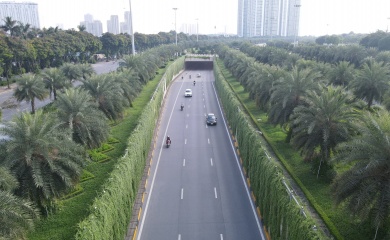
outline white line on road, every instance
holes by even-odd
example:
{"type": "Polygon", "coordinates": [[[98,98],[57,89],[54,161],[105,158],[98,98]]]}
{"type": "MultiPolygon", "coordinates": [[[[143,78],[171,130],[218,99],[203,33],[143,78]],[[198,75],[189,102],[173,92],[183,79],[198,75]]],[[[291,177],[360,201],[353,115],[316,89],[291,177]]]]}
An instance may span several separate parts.
{"type": "Polygon", "coordinates": [[[186,124],[186,130],[188,128],[188,124],[186,124]]]}
{"type": "Polygon", "coordinates": [[[208,144],[210,144],[210,139],[208,139],[208,144]]]}
{"type": "Polygon", "coordinates": [[[204,107],[205,109],[205,104],[204,107]]]}
{"type": "Polygon", "coordinates": [[[178,240],[181,240],[181,234],[178,235],[178,240]]]}
{"type": "MultiPolygon", "coordinates": [[[[244,186],[246,190],[248,200],[251,206],[258,228],[262,240],[266,240],[266,239],[262,230],[262,224],[261,224],[259,219],[253,202],[252,201],[248,187],[246,184],[246,181],[242,171],[240,171],[241,178],[244,186]]],[[[230,136],[229,131],[224,118],[222,110],[221,105],[218,98],[216,98],[219,108],[224,124],[225,130],[228,136],[230,136]]],[[[239,162],[238,156],[237,155],[231,138],[229,137],[231,148],[234,153],[235,158],[238,169],[241,169],[239,162]]],[[[212,84],[215,95],[216,97],[217,95],[217,93],[214,84],[212,84]]]]}
{"type": "Polygon", "coordinates": [[[217,198],[217,191],[215,186],[214,188],[215,198],[217,198]]]}
{"type": "Polygon", "coordinates": [[[185,165],[186,160],[184,158],[183,163],[183,168],[185,165]]]}
{"type": "Polygon", "coordinates": [[[213,160],[214,159],[210,158],[211,166],[213,166],[213,160]]]}
{"type": "Polygon", "coordinates": [[[187,139],[185,139],[185,144],[187,144],[187,139]]]}
{"type": "Polygon", "coordinates": [[[220,239],[223,240],[223,234],[220,234],[220,239]]]}
{"type": "Polygon", "coordinates": [[[189,114],[188,114],[185,116],[189,117],[189,114]]]}
{"type": "MultiPolygon", "coordinates": [[[[156,166],[154,171],[152,180],[149,193],[146,201],[145,208],[142,218],[141,222],[140,220],[138,235],[137,236],[137,240],[140,240],[142,236],[142,233],[145,222],[145,219],[147,214],[148,208],[153,191],[154,184],[155,182],[156,176],[161,158],[162,151],[164,147],[164,140],[160,148],[159,154],[157,159],[156,166]]],[[[166,129],[165,127],[164,137],[166,136],[168,131],[168,127],[172,118],[173,112],[174,112],[174,108],[172,108],[168,121],[166,129]]],[[[179,96],[179,93],[176,96],[175,103],[175,105],[177,101],[179,96]]],[[[183,82],[181,86],[179,91],[180,93],[184,82],[183,82]]]]}
{"type": "Polygon", "coordinates": [[[182,187],[181,192],[181,199],[183,199],[183,191],[184,191],[182,187]]]}

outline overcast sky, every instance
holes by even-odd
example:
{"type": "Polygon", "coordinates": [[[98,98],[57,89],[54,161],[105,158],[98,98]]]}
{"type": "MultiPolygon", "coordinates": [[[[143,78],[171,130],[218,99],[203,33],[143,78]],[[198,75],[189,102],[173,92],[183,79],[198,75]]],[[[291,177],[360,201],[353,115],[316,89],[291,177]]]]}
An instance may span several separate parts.
{"type": "MultiPolygon", "coordinates": [[[[199,19],[199,34],[218,33],[237,33],[237,10],[238,0],[132,0],[133,22],[134,31],[148,34],[162,31],[166,32],[174,29],[175,18],[174,7],[178,8],[176,22],[178,32],[183,23],[196,24],[195,19],[199,19]]],[[[358,33],[372,33],[379,29],[386,31],[388,24],[390,28],[390,0],[301,0],[301,18],[299,36],[310,35],[318,36],[328,34],[337,34],[353,32],[358,33]]],[[[84,14],[92,14],[95,20],[100,20],[103,24],[103,30],[107,31],[106,24],[111,15],[118,15],[121,22],[124,18],[124,12],[129,10],[129,0],[29,0],[38,4],[41,28],[62,24],[65,29],[76,28],[84,18],[84,14]]]]}

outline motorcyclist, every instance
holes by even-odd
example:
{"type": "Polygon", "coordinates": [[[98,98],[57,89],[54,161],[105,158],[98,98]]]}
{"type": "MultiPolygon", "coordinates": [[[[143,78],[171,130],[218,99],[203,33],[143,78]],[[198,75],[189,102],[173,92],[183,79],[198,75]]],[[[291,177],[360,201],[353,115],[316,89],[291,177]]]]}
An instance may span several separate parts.
{"type": "Polygon", "coordinates": [[[181,111],[183,111],[184,107],[183,103],[181,103],[181,111]]]}
{"type": "Polygon", "coordinates": [[[168,135],[166,140],[166,144],[170,144],[171,142],[170,136],[168,135]]]}
{"type": "Polygon", "coordinates": [[[196,83],[194,79],[193,83],[194,87],[196,83]]]}

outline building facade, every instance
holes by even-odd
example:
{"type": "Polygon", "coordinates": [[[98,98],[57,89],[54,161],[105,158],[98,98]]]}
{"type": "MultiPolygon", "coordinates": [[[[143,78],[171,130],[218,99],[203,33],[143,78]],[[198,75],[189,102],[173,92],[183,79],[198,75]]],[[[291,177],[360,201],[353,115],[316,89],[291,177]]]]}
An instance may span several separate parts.
{"type": "Polygon", "coordinates": [[[80,22],[80,26],[81,25],[85,26],[86,30],[86,32],[93,34],[95,36],[99,37],[101,36],[103,32],[102,25],[101,21],[95,20],[93,20],[93,16],[90,14],[85,14],[84,17],[84,21],[80,22]]]}
{"type": "Polygon", "coordinates": [[[117,34],[119,34],[120,25],[119,24],[119,19],[118,15],[111,15],[110,20],[107,21],[107,32],[109,32],[116,35],[117,34]]]}
{"type": "Polygon", "coordinates": [[[3,25],[6,17],[11,17],[13,21],[14,20],[18,21],[24,24],[30,24],[31,27],[36,28],[40,28],[40,24],[38,10],[38,5],[37,3],[27,2],[15,2],[7,1],[5,2],[0,2],[0,21],[1,21],[0,25],[3,25]]]}
{"type": "Polygon", "coordinates": [[[238,0],[238,12],[237,31],[237,35],[243,37],[268,36],[297,36],[299,33],[299,24],[301,0],[238,0]]]}

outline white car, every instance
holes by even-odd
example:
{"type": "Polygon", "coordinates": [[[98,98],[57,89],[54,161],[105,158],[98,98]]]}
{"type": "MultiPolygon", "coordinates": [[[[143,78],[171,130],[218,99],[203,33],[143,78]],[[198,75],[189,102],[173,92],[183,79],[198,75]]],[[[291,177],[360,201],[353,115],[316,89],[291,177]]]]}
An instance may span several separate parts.
{"type": "Polygon", "coordinates": [[[185,92],[185,97],[192,97],[192,90],[190,89],[186,89],[185,92]]]}
{"type": "Polygon", "coordinates": [[[201,77],[201,74],[199,72],[197,75],[197,78],[201,77]]]}

